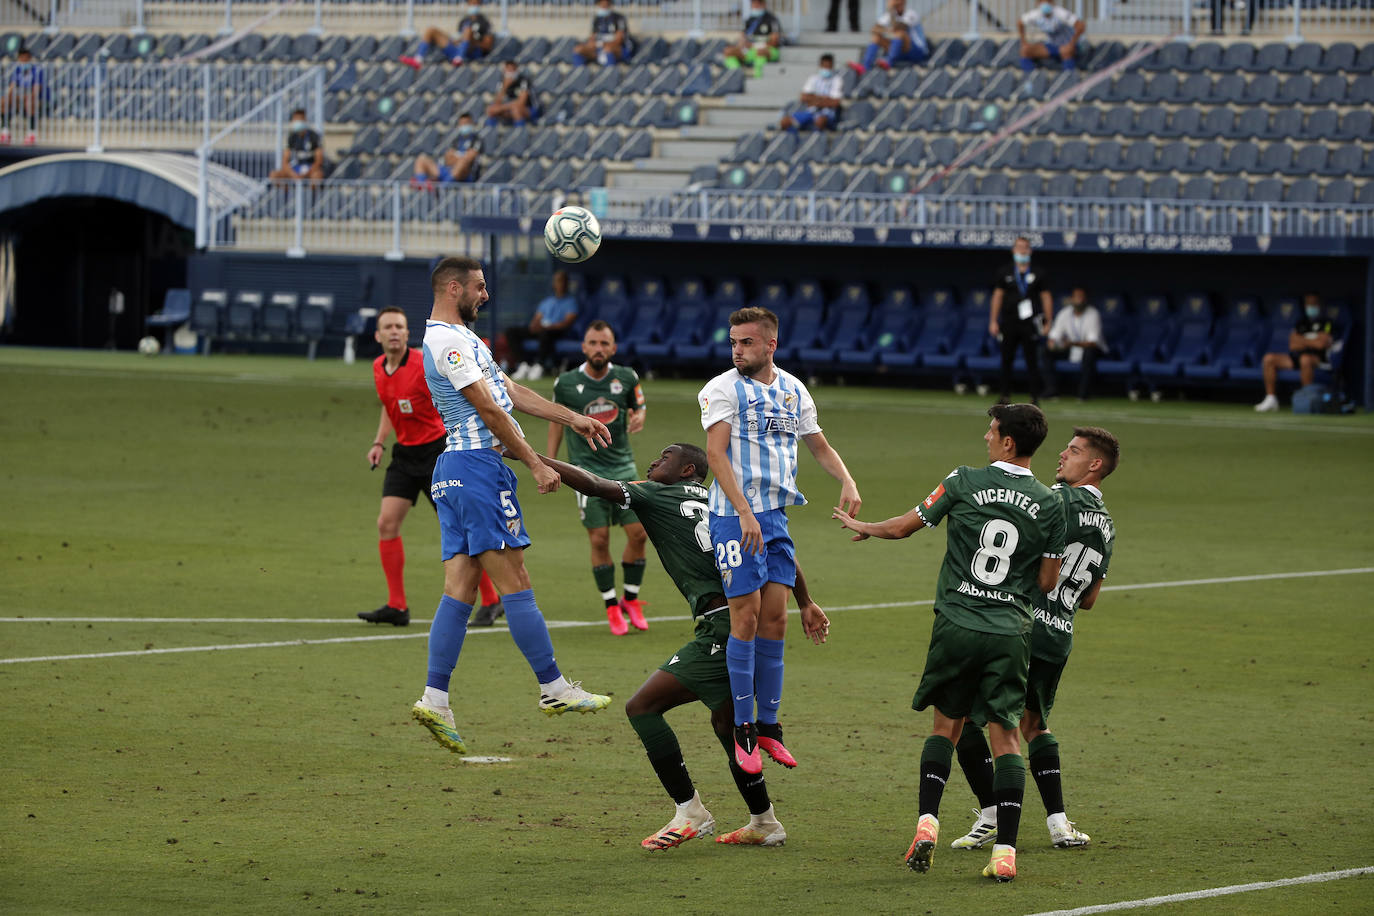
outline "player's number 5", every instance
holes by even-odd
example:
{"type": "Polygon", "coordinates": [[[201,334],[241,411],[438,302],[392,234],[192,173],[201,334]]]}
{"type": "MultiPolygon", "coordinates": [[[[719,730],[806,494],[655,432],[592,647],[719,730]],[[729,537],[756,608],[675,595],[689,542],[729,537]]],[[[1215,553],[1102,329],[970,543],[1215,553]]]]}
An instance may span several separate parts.
{"type": "Polygon", "coordinates": [[[500,498],[504,514],[509,518],[515,518],[518,514],[518,510],[511,500],[512,491],[508,490],[500,491],[500,498]]]}
{"type": "Polygon", "coordinates": [[[1062,600],[1066,606],[1074,607],[1082,593],[1092,582],[1094,570],[1099,567],[1104,557],[1099,552],[1076,541],[1066,549],[1064,561],[1061,567],[1061,575],[1054,589],[1046,595],[1050,601],[1062,600]]]}

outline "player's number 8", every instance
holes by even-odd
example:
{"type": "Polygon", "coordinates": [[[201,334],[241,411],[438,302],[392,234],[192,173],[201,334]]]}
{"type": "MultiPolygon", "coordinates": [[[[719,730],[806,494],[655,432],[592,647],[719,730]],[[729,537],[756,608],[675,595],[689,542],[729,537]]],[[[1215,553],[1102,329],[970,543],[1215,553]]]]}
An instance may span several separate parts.
{"type": "Polygon", "coordinates": [[[984,524],[979,537],[980,549],[975,553],[971,565],[972,575],[981,582],[991,586],[1000,585],[1010,572],[1011,558],[1019,541],[1019,532],[1013,524],[1001,519],[993,519],[984,524]]]}
{"type": "Polygon", "coordinates": [[[730,540],[716,545],[716,559],[718,568],[723,571],[728,568],[736,568],[741,565],[742,559],[740,544],[739,540],[730,540]]]}

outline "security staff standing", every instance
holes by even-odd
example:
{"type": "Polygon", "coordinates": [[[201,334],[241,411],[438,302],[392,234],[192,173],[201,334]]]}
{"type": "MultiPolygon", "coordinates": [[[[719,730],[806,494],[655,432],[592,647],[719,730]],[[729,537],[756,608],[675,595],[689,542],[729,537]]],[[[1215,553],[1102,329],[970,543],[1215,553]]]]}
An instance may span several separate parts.
{"type": "Polygon", "coordinates": [[[1032,402],[1037,404],[1041,388],[1041,379],[1038,367],[1038,342],[1053,318],[1052,299],[1045,276],[1031,268],[1031,244],[1025,237],[1017,237],[1012,249],[1013,261],[1003,266],[996,274],[990,305],[989,333],[1000,342],[1001,358],[1000,403],[1009,403],[1012,369],[1018,347],[1022,350],[1027,368],[1032,402]]]}

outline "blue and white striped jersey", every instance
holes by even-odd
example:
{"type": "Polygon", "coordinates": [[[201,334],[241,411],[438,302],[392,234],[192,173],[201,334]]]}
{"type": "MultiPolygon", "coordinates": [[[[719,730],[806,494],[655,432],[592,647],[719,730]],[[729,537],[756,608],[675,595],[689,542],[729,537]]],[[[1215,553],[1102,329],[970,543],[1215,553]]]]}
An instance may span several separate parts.
{"type": "Polygon", "coordinates": [[[440,413],[447,431],[447,451],[464,451],[496,446],[500,443],[473,406],[461,392],[465,388],[484,378],[495,402],[509,414],[513,409],[513,402],[506,389],[504,376],[494,361],[487,345],[466,326],[429,319],[422,344],[425,375],[433,403],[440,413]]]}
{"type": "MultiPolygon", "coordinates": [[[[770,386],[742,375],[733,368],[709,381],[698,394],[703,430],[723,420],[731,425],[731,437],[727,453],[737,480],[752,510],[757,512],[805,504],[806,500],[796,485],[798,437],[820,432],[815,404],[803,383],[789,373],[775,367],[776,377],[770,386]]],[[[720,516],[733,516],[738,514],[717,483],[712,481],[709,498],[710,513],[720,516]]]]}
{"type": "Polygon", "coordinates": [[[1073,38],[1075,27],[1079,21],[1078,17],[1071,11],[1061,6],[1054,6],[1049,15],[1042,14],[1038,7],[1029,11],[1022,15],[1021,22],[1026,26],[1028,39],[1033,39],[1029,30],[1038,29],[1044,33],[1046,42],[1059,46],[1069,43],[1073,38]]]}

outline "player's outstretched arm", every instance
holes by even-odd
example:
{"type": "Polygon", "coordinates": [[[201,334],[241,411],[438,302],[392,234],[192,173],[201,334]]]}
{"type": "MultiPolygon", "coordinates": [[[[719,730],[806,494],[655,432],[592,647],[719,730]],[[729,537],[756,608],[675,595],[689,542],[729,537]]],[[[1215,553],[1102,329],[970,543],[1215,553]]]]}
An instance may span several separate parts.
{"type": "Polygon", "coordinates": [[[842,459],[829,443],[822,432],[814,432],[803,437],[810,451],[824,470],[841,483],[842,487],[839,502],[840,507],[851,515],[857,515],[860,510],[862,501],[854,481],[842,459]]]}
{"type": "Polygon", "coordinates": [[[857,532],[851,540],[860,541],[872,537],[887,539],[902,539],[925,527],[925,523],[914,508],[901,516],[893,517],[880,522],[863,522],[853,518],[837,506],[832,512],[832,517],[840,521],[843,528],[857,532]]]}
{"type": "Polygon", "coordinates": [[[529,468],[541,494],[556,491],[561,483],[556,472],[542,462],[531,446],[525,440],[511,416],[496,403],[484,378],[478,380],[463,388],[460,393],[467,398],[487,426],[508,452],[529,468]]]}
{"type": "Polygon", "coordinates": [[[597,420],[575,412],[566,407],[553,403],[530,389],[507,379],[507,390],[516,409],[536,417],[554,422],[571,429],[586,440],[593,451],[612,442],[611,436],[604,424],[597,420]]]}
{"type": "Polygon", "coordinates": [[[625,494],[619,483],[601,477],[568,463],[539,454],[539,459],[558,474],[562,482],[576,491],[585,495],[609,500],[618,505],[622,504],[625,498],[625,494]]]}

